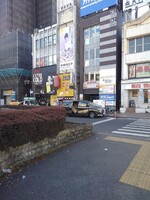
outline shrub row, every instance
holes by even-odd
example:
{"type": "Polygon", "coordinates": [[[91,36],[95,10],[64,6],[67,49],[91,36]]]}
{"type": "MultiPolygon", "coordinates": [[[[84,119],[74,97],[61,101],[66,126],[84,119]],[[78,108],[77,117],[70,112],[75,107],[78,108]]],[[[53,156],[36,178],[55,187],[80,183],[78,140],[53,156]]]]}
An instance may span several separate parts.
{"type": "Polygon", "coordinates": [[[65,126],[65,110],[61,107],[47,107],[39,106],[37,107],[32,107],[31,109],[23,110],[12,110],[0,111],[0,150],[3,151],[9,149],[9,147],[16,147],[24,144],[30,142],[38,142],[38,141],[48,137],[54,137],[62,130],[64,130],[65,126]]]}

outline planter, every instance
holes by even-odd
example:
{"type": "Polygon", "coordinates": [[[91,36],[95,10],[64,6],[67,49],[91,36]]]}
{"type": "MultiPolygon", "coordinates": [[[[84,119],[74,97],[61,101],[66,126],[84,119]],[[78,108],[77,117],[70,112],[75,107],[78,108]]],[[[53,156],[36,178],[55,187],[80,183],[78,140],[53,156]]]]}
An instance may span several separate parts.
{"type": "Polygon", "coordinates": [[[138,113],[145,113],[146,111],[146,109],[144,108],[135,108],[135,112],[138,113]]]}
{"type": "Polygon", "coordinates": [[[126,108],[122,107],[120,109],[120,113],[125,113],[126,112],[126,108]]]}

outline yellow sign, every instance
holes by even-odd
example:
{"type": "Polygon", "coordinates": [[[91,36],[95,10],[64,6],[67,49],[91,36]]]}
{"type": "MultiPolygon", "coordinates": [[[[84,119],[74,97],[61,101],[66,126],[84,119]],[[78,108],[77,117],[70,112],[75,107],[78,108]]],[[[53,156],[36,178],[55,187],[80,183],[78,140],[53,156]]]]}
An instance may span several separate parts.
{"type": "Polygon", "coordinates": [[[70,76],[71,78],[70,74],[61,74],[59,75],[60,79],[60,88],[57,89],[57,96],[60,97],[73,97],[74,95],[74,90],[72,89],[70,89],[70,76]]]}
{"type": "Polygon", "coordinates": [[[58,104],[58,102],[57,95],[51,95],[50,100],[50,105],[53,106],[57,106],[58,104]]]}

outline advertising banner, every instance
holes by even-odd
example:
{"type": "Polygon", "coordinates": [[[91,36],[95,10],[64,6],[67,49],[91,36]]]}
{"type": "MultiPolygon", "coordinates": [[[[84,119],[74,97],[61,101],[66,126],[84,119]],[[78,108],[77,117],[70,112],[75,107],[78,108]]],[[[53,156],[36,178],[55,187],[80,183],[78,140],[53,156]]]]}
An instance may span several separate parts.
{"type": "Polygon", "coordinates": [[[99,94],[99,98],[100,100],[111,101],[115,101],[116,99],[116,94],[99,94]]]}
{"type": "Polygon", "coordinates": [[[38,85],[42,84],[43,79],[42,74],[42,70],[40,69],[34,69],[33,72],[33,83],[36,85],[38,85]]]}
{"type": "Polygon", "coordinates": [[[70,89],[70,81],[71,77],[70,74],[61,74],[59,75],[60,79],[60,88],[57,89],[57,96],[60,97],[73,97],[74,95],[74,90],[72,89],[70,89]]]}
{"type": "Polygon", "coordinates": [[[74,47],[73,42],[73,24],[69,24],[66,28],[66,25],[65,27],[61,27],[60,30],[60,70],[59,68],[60,72],[61,73],[65,73],[63,72],[70,71],[68,72],[72,71],[73,67],[73,45],[74,47]]]}
{"type": "Polygon", "coordinates": [[[150,103],[150,90],[148,90],[148,103],[150,103]]]}
{"type": "Polygon", "coordinates": [[[80,16],[82,17],[95,12],[98,11],[99,11],[106,8],[114,5],[118,5],[118,0],[80,0],[80,16]]]}
{"type": "Polygon", "coordinates": [[[139,103],[144,103],[144,93],[143,88],[140,88],[139,91],[139,103]]]}

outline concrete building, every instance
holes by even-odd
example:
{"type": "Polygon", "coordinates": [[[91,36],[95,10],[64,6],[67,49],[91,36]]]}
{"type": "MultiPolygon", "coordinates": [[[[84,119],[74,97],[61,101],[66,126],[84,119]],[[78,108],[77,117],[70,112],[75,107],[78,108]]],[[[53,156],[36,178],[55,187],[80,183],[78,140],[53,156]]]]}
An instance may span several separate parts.
{"type": "Polygon", "coordinates": [[[136,112],[145,112],[148,107],[149,109],[150,103],[150,48],[150,11],[149,11],[139,18],[136,19],[125,23],[123,26],[123,31],[122,50],[123,54],[122,67],[122,77],[121,86],[122,90],[121,97],[121,103],[122,107],[126,108],[131,107],[136,107],[136,112]]]}
{"type": "Polygon", "coordinates": [[[120,85],[121,79],[121,38],[122,16],[122,1],[109,1],[97,2],[93,3],[92,1],[80,1],[80,14],[81,18],[80,23],[80,97],[91,101],[95,100],[104,106],[109,106],[119,108],[120,104],[121,84],[120,85]]]}
{"type": "Polygon", "coordinates": [[[0,0],[0,104],[8,104],[12,100],[16,100],[21,101],[25,95],[29,97],[32,86],[32,81],[31,83],[32,75],[32,40],[31,35],[36,27],[43,27],[49,26],[56,22],[56,1],[52,0],[44,0],[46,1],[38,0],[23,1],[17,0],[0,0]]]}

